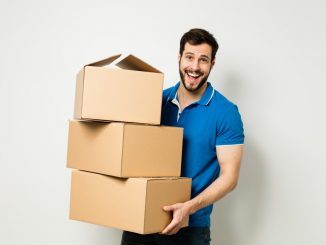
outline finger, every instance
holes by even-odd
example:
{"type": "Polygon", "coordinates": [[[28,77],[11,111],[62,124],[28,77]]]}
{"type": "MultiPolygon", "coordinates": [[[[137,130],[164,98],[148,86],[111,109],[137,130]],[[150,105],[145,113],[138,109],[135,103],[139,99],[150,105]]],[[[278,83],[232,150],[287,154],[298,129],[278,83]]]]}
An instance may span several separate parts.
{"type": "Polygon", "coordinates": [[[162,231],[162,234],[166,234],[170,233],[177,225],[177,222],[174,220],[172,220],[170,224],[162,231]]]}
{"type": "Polygon", "coordinates": [[[163,209],[165,211],[173,211],[175,209],[175,205],[171,205],[169,206],[164,206],[163,209]]]}
{"type": "Polygon", "coordinates": [[[177,233],[178,233],[179,229],[180,231],[180,226],[179,225],[175,227],[168,233],[166,234],[169,235],[173,235],[177,233]]]}
{"type": "Polygon", "coordinates": [[[176,207],[176,206],[174,203],[173,205],[165,206],[163,208],[164,211],[173,211],[176,207]]]}
{"type": "Polygon", "coordinates": [[[171,232],[174,227],[175,226],[171,224],[167,226],[162,232],[162,234],[167,234],[171,232]]]}

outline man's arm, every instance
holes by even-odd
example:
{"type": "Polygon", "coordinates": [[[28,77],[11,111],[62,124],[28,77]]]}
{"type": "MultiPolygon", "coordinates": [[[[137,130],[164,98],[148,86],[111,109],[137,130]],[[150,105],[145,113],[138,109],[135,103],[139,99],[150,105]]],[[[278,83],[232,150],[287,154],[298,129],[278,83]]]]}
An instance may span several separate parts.
{"type": "Polygon", "coordinates": [[[232,145],[228,146],[220,146],[216,147],[217,156],[220,166],[220,176],[210,185],[202,192],[198,195],[192,199],[184,203],[178,203],[173,205],[162,207],[166,211],[173,211],[173,218],[171,222],[162,232],[162,234],[172,235],[178,232],[181,227],[182,222],[185,218],[194,213],[198,210],[203,208],[219,200],[236,187],[238,181],[240,169],[241,161],[243,153],[243,145],[232,145]]]}

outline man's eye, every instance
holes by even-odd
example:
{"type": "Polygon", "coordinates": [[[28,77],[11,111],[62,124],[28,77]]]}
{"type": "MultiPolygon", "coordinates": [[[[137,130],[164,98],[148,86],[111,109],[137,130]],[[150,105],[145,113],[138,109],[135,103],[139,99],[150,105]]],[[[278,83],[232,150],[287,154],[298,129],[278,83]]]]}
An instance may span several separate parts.
{"type": "Polygon", "coordinates": [[[202,58],[204,59],[200,59],[201,62],[206,64],[207,63],[209,62],[208,59],[206,59],[202,58]]]}
{"type": "Polygon", "coordinates": [[[194,58],[191,56],[186,56],[187,61],[188,60],[192,60],[194,58]]]}

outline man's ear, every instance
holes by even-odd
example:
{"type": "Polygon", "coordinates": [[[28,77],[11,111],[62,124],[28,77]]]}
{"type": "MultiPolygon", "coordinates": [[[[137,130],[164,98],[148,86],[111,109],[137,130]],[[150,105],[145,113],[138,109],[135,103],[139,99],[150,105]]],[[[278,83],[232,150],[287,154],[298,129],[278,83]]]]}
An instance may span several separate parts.
{"type": "Polygon", "coordinates": [[[182,55],[178,54],[178,62],[180,63],[181,56],[182,55]]]}
{"type": "Polygon", "coordinates": [[[212,63],[211,67],[212,69],[215,64],[215,57],[213,61],[212,59],[211,65],[212,63]]]}

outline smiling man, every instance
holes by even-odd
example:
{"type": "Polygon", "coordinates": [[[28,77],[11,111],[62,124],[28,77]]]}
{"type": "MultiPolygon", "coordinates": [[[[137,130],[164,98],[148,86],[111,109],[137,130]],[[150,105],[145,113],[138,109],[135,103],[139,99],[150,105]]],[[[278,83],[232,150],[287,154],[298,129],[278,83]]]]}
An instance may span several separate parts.
{"type": "Polygon", "coordinates": [[[183,88],[190,92],[195,92],[201,89],[206,82],[208,78],[210,71],[213,66],[215,61],[208,54],[212,52],[210,45],[206,44],[207,43],[200,44],[196,46],[186,43],[184,47],[183,56],[179,55],[179,69],[180,77],[182,82],[183,88]]]}
{"type": "Polygon", "coordinates": [[[207,80],[215,62],[215,56],[219,46],[212,34],[202,29],[192,29],[183,35],[180,41],[179,59],[179,70],[181,81],[171,88],[164,90],[163,97],[161,125],[182,127],[184,132],[181,176],[192,178],[192,185],[191,200],[184,203],[178,203],[162,208],[167,212],[174,214],[171,223],[163,230],[161,234],[141,235],[129,232],[123,232],[121,245],[157,244],[162,245],[210,245],[210,217],[214,203],[222,198],[236,187],[238,179],[243,150],[244,137],[242,120],[236,105],[231,102],[213,88],[207,80]],[[189,227],[181,228],[181,223],[189,217],[189,227]]]}

